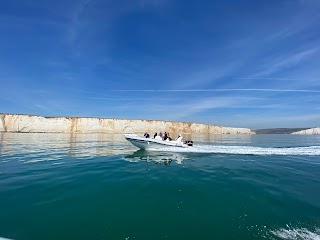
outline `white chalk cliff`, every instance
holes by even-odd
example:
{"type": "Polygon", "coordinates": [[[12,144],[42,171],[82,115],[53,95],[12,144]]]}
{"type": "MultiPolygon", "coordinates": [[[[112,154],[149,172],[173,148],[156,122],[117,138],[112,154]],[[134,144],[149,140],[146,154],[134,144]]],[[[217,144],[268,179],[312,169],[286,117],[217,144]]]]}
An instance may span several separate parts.
{"type": "Polygon", "coordinates": [[[314,128],[303,130],[296,132],[292,133],[292,134],[307,135],[320,135],[320,127],[316,128],[314,128]]]}
{"type": "Polygon", "coordinates": [[[105,118],[93,118],[71,117],[46,117],[30,115],[12,114],[0,114],[0,132],[21,132],[28,133],[26,132],[41,133],[39,132],[48,133],[123,133],[128,132],[140,133],[147,132],[151,133],[155,132],[166,131],[172,133],[200,133],[223,134],[255,134],[250,129],[244,128],[235,128],[218,126],[195,123],[177,122],[150,120],[109,119],[105,118]]]}

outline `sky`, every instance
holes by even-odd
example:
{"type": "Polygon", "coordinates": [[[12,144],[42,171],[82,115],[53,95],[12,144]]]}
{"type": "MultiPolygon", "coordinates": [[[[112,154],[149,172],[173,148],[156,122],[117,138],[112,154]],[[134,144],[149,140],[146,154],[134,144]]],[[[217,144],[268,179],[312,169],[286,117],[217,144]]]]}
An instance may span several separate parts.
{"type": "Polygon", "coordinates": [[[252,129],[286,127],[320,127],[320,0],[200,0],[196,1],[182,0],[49,0],[1,0],[0,8],[0,112],[49,116],[71,116],[160,120],[194,122],[233,127],[246,127],[252,129]]]}

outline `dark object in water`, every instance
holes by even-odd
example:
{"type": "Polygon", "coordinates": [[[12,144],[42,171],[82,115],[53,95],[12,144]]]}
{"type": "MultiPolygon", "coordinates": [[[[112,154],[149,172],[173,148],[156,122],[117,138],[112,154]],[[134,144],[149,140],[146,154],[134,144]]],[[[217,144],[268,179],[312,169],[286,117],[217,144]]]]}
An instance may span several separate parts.
{"type": "Polygon", "coordinates": [[[184,142],[186,143],[184,144],[187,144],[189,146],[193,146],[193,141],[188,140],[184,142]]]}

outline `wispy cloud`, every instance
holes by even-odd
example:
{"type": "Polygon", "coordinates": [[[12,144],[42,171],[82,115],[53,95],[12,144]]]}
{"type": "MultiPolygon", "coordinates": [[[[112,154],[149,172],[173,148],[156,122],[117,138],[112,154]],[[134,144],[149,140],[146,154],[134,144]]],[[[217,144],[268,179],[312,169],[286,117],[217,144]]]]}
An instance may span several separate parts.
{"type": "Polygon", "coordinates": [[[238,61],[233,61],[235,62],[230,62],[226,64],[223,66],[208,67],[207,69],[195,70],[191,71],[187,70],[184,75],[184,78],[179,80],[175,86],[181,88],[185,89],[189,89],[194,87],[205,86],[210,84],[214,84],[217,81],[225,77],[227,77],[231,75],[238,69],[239,69],[242,63],[238,61]]]}
{"type": "Polygon", "coordinates": [[[70,43],[74,43],[77,39],[83,26],[83,21],[82,17],[85,11],[89,5],[92,1],[93,0],[81,0],[74,8],[70,14],[70,23],[68,28],[67,29],[67,39],[70,43]]]}
{"type": "Polygon", "coordinates": [[[251,88],[248,88],[244,89],[157,89],[159,90],[153,89],[126,89],[114,90],[110,90],[108,91],[121,92],[223,92],[242,91],[247,91],[266,92],[286,92],[305,93],[320,93],[320,90],[297,89],[267,89],[251,88]]]}
{"type": "Polygon", "coordinates": [[[296,37],[306,31],[318,26],[318,23],[320,19],[319,11],[320,5],[318,0],[296,0],[291,2],[288,6],[294,6],[294,14],[291,15],[290,21],[286,21],[275,28],[275,32],[269,36],[266,40],[269,41],[281,41],[296,37]]]}
{"type": "Polygon", "coordinates": [[[229,107],[235,104],[236,103],[236,99],[226,98],[206,98],[198,101],[190,102],[179,105],[177,110],[179,110],[172,113],[176,119],[181,119],[187,116],[191,116],[193,115],[201,112],[219,108],[224,108],[229,107]]]}
{"type": "Polygon", "coordinates": [[[270,118],[269,115],[265,114],[257,114],[251,115],[250,115],[249,119],[247,116],[246,121],[246,125],[243,126],[251,125],[251,129],[255,129],[269,127],[287,127],[285,128],[292,127],[317,127],[320,120],[320,115],[318,114],[308,114],[298,115],[290,113],[285,115],[281,114],[277,114],[270,118]],[[263,125],[260,124],[263,123],[263,125]]]}
{"type": "Polygon", "coordinates": [[[319,52],[319,47],[309,49],[305,50],[292,54],[279,57],[278,57],[274,59],[269,63],[263,64],[265,65],[261,67],[264,69],[260,71],[251,76],[251,78],[255,78],[267,76],[271,74],[279,72],[281,70],[287,69],[295,66],[309,59],[314,55],[319,52]]]}
{"type": "Polygon", "coordinates": [[[168,0],[140,0],[136,2],[140,5],[140,6],[144,8],[147,7],[159,7],[164,6],[168,4],[168,0]]]}
{"type": "Polygon", "coordinates": [[[208,97],[210,98],[193,99],[193,101],[174,101],[170,100],[158,102],[147,102],[142,105],[140,104],[137,105],[135,102],[128,102],[128,104],[122,106],[122,111],[125,110],[132,112],[133,111],[138,112],[140,116],[146,117],[148,119],[156,119],[179,120],[183,120],[187,117],[210,110],[230,107],[236,104],[239,104],[239,99],[233,98],[212,98],[208,97]]]}
{"type": "MultiPolygon", "coordinates": [[[[306,79],[291,78],[285,78],[269,77],[237,77],[239,78],[235,78],[233,79],[246,80],[278,80],[283,81],[281,80],[286,81],[306,81],[306,79]]],[[[309,81],[320,81],[320,79],[307,79],[309,81]]]]}

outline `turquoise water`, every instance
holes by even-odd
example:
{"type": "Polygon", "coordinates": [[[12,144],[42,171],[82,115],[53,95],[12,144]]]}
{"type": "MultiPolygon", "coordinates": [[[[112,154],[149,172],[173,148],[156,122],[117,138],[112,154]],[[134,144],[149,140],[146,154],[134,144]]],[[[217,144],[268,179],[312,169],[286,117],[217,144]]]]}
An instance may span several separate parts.
{"type": "Polygon", "coordinates": [[[320,239],[320,136],[274,135],[235,136],[229,135],[197,135],[191,136],[196,146],[189,152],[140,152],[120,135],[98,134],[57,134],[5,133],[0,135],[0,237],[15,239],[149,239],[320,239]]]}

